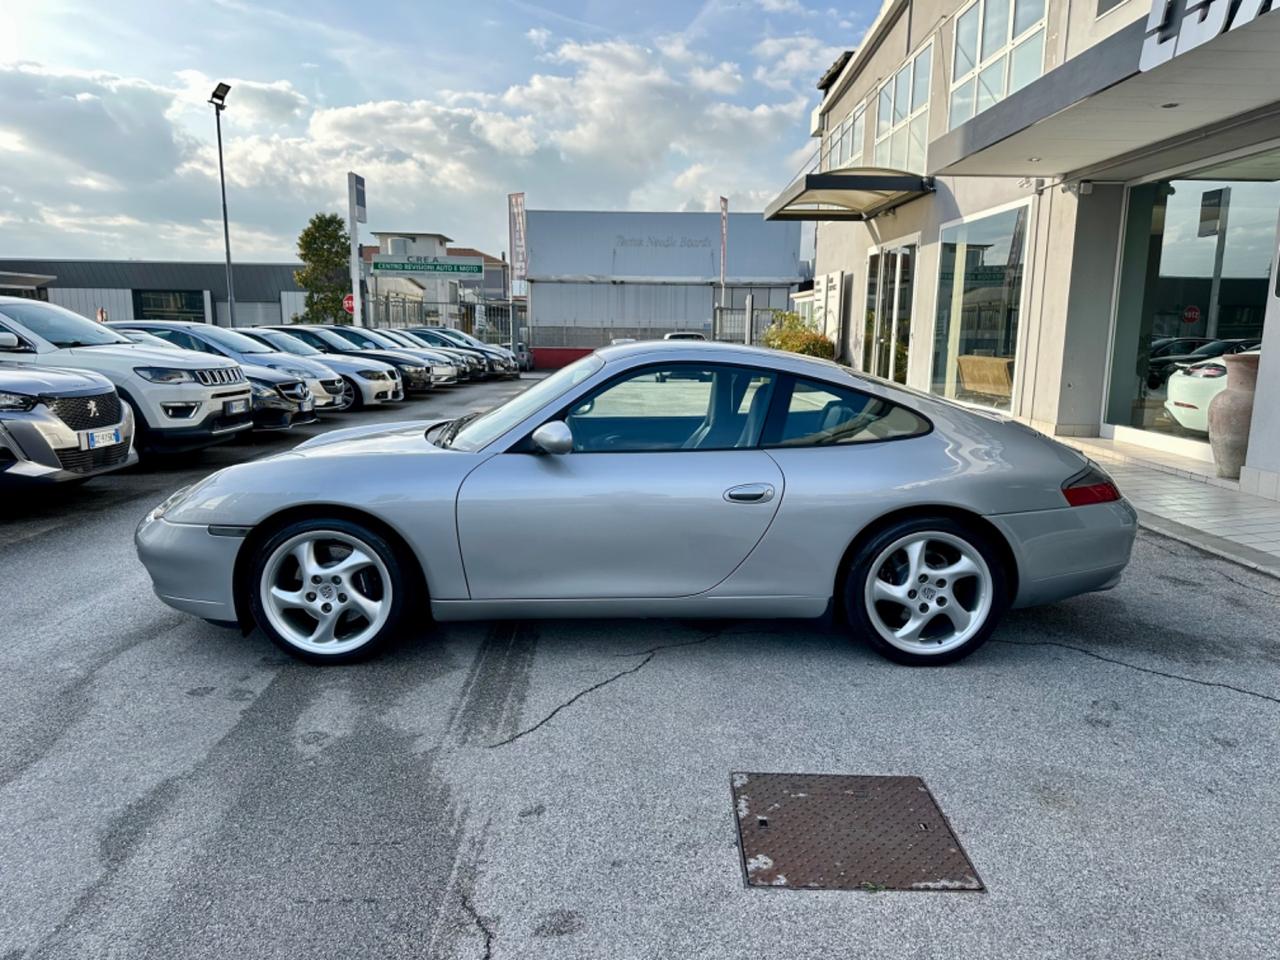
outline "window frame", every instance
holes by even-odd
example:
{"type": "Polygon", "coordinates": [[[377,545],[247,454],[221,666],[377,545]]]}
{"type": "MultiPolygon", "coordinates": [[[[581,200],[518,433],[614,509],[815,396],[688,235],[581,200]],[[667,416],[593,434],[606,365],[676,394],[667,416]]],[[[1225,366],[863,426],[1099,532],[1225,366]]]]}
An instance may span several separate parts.
{"type": "Polygon", "coordinates": [[[957,11],[952,18],[951,43],[951,59],[948,71],[946,106],[948,132],[971,120],[1010,96],[1009,86],[1011,77],[1013,50],[1030,40],[1037,31],[1044,31],[1039,73],[1035,80],[1044,76],[1048,53],[1047,28],[1048,0],[1044,0],[1041,18],[1014,36],[1016,0],[1007,0],[1008,20],[1005,39],[1001,46],[984,60],[982,56],[982,39],[985,22],[985,0],[972,0],[957,11]],[[978,13],[974,67],[957,78],[954,74],[959,33],[958,25],[961,18],[975,7],[978,13]],[[1001,57],[1005,58],[1004,63],[1002,95],[989,106],[979,110],[977,106],[977,77],[1001,57]],[[963,121],[954,124],[952,106],[956,89],[973,80],[973,112],[963,121]]]}
{"type": "Polygon", "coordinates": [[[738,447],[656,449],[648,450],[575,450],[565,456],[596,455],[602,454],[619,455],[694,453],[719,453],[761,450],[760,441],[772,410],[779,382],[786,375],[783,371],[746,363],[717,361],[669,360],[650,362],[631,367],[587,388],[557,408],[550,416],[535,418],[537,422],[503,452],[542,455],[532,442],[532,435],[539,428],[549,422],[566,421],[569,413],[574,407],[596,396],[620,382],[656,370],[674,367],[727,368],[750,371],[773,378],[774,396],[770,397],[769,406],[759,435],[751,445],[738,447]]]}
{"type": "Polygon", "coordinates": [[[834,127],[824,132],[820,143],[819,170],[823,172],[842,169],[861,163],[865,150],[867,101],[865,99],[856,104],[834,127]],[[832,155],[838,150],[843,152],[846,133],[849,135],[849,152],[838,162],[832,162],[832,155]],[[855,138],[853,134],[860,121],[862,126],[862,136],[855,138]]]}
{"type": "Polygon", "coordinates": [[[1002,204],[944,222],[938,228],[933,314],[929,330],[929,364],[924,394],[943,402],[951,402],[977,411],[1004,413],[1015,418],[1022,405],[1021,391],[1026,374],[1026,364],[1030,362],[1025,353],[1029,325],[1021,321],[1029,315],[1034,284],[1031,278],[1038,248],[1036,233],[1038,218],[1038,197],[1031,196],[1002,204]],[[951,228],[1002,214],[1023,206],[1027,207],[1027,228],[1024,240],[1024,278],[1019,298],[1019,326],[1015,351],[1014,374],[1010,390],[1010,404],[1007,410],[958,398],[953,398],[933,393],[932,386],[936,369],[935,352],[931,345],[936,343],[942,264],[941,250],[943,233],[951,228]]]}
{"type": "Polygon", "coordinates": [[[775,386],[769,409],[758,442],[758,448],[762,450],[823,450],[846,449],[918,439],[932,434],[936,428],[932,419],[917,409],[882,395],[861,388],[857,385],[841,384],[830,380],[787,372],[780,372],[779,381],[775,386]],[[807,443],[766,442],[766,438],[781,436],[797,380],[802,381],[830,389],[835,392],[843,391],[848,392],[906,410],[924,425],[924,429],[918,432],[895,437],[873,439],[855,442],[823,444],[807,443]]]}
{"type": "MultiPolygon", "coordinates": [[[[910,171],[909,159],[910,149],[910,128],[914,120],[922,116],[927,117],[931,109],[932,83],[936,62],[934,55],[934,39],[930,37],[900,63],[883,82],[875,86],[872,98],[877,103],[872,153],[873,163],[877,168],[893,168],[891,152],[892,137],[901,130],[906,130],[908,157],[904,158],[903,169],[910,171]],[[884,91],[893,88],[897,77],[905,68],[908,74],[909,81],[906,93],[907,111],[901,120],[894,122],[892,116],[894,94],[891,94],[889,125],[884,134],[880,134],[881,117],[880,108],[884,91]],[[928,88],[919,107],[911,108],[911,104],[915,97],[915,85],[916,63],[928,50],[930,58],[930,65],[928,73],[928,88]],[[885,163],[880,163],[879,154],[881,143],[889,144],[885,163]]],[[[921,168],[918,173],[923,174],[928,167],[929,130],[926,118],[921,168]]]]}

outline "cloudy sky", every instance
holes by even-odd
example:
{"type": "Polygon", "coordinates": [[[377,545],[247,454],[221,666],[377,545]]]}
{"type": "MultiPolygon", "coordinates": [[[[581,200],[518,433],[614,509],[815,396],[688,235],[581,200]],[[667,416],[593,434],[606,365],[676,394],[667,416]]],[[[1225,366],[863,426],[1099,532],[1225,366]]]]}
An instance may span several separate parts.
{"type": "Polygon", "coordinates": [[[296,232],[316,210],[345,211],[345,171],[363,172],[368,182],[369,229],[436,230],[496,254],[506,248],[505,195],[523,189],[530,208],[635,209],[712,209],[724,193],[735,210],[760,210],[815,149],[804,128],[818,94],[813,84],[842,48],[854,45],[876,13],[877,0],[627,0],[483,0],[470,4],[432,0],[383,0],[377,3],[276,0],[36,0],[7,5],[0,41],[0,256],[218,259],[222,249],[212,109],[205,101],[217,79],[232,83],[224,125],[233,253],[240,259],[292,259],[296,232]]]}

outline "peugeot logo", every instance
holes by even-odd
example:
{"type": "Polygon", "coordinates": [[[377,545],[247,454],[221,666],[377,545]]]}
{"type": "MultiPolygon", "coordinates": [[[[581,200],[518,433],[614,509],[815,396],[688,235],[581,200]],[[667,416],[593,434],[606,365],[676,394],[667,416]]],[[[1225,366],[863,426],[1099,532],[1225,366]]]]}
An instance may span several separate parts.
{"type": "Polygon", "coordinates": [[[89,400],[87,403],[87,412],[90,417],[97,417],[99,413],[98,405],[96,400],[89,400]]]}

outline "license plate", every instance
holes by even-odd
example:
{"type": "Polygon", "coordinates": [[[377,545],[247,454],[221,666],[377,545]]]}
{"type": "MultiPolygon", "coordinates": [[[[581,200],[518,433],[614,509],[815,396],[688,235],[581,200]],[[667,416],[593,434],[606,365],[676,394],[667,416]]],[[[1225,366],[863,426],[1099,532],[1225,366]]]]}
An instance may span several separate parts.
{"type": "Polygon", "coordinates": [[[312,411],[314,406],[314,402],[311,398],[300,402],[300,412],[306,413],[312,411]]]}
{"type": "Polygon", "coordinates": [[[249,398],[226,401],[224,405],[224,413],[227,415],[234,415],[248,412],[250,403],[249,398]]]}
{"type": "Polygon", "coordinates": [[[84,434],[86,449],[92,449],[121,443],[121,437],[119,429],[105,429],[107,430],[89,431],[84,434]]]}

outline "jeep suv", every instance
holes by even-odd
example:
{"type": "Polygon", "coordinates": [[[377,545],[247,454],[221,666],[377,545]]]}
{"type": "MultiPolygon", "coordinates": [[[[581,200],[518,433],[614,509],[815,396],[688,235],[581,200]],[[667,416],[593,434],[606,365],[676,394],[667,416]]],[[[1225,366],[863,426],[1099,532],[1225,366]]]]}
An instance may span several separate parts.
{"type": "Polygon", "coordinates": [[[253,427],[251,389],[240,366],[226,358],[137,345],[114,330],[55,305],[29,299],[0,296],[0,364],[20,363],[94,371],[110,380],[133,414],[137,433],[134,444],[143,452],[196,449],[225,439],[253,427]]]}

